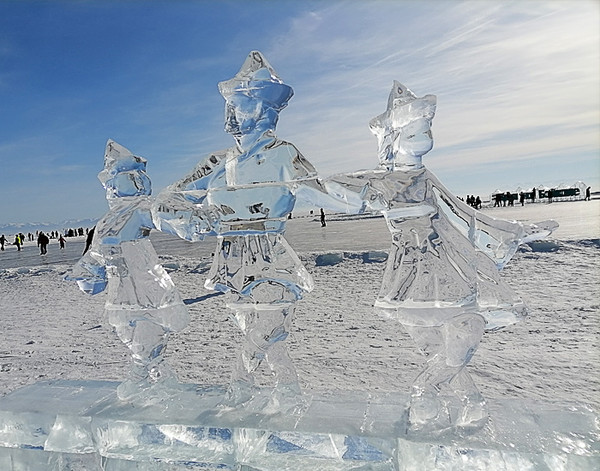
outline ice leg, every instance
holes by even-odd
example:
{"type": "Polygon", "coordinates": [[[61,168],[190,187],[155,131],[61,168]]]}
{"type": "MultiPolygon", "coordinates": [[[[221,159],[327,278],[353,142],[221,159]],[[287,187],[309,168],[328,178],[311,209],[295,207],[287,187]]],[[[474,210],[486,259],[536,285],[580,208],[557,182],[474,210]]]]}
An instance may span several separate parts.
{"type": "Polygon", "coordinates": [[[487,415],[483,398],[465,368],[475,352],[478,346],[484,331],[484,321],[481,316],[474,314],[464,314],[454,318],[442,326],[420,327],[406,326],[407,330],[427,359],[426,366],[413,383],[409,419],[411,425],[417,428],[426,426],[432,428],[437,421],[440,427],[451,424],[447,411],[443,410],[439,397],[439,393],[444,385],[448,384],[463,403],[463,409],[457,425],[467,425],[474,422],[481,422],[487,415]]]}
{"type": "Polygon", "coordinates": [[[164,354],[167,343],[169,331],[162,326],[149,319],[142,318],[131,320],[126,323],[115,325],[115,329],[120,339],[127,345],[131,352],[131,366],[128,379],[123,382],[116,390],[120,399],[127,399],[149,388],[154,385],[174,378],[174,374],[164,363],[164,354]]]}
{"type": "Polygon", "coordinates": [[[294,396],[300,393],[296,371],[284,342],[288,335],[293,316],[293,304],[285,303],[246,307],[236,309],[235,318],[236,322],[244,334],[244,339],[240,347],[237,364],[233,374],[230,390],[230,398],[235,405],[252,400],[252,388],[254,384],[254,374],[264,360],[274,375],[275,379],[274,397],[276,402],[280,402],[286,398],[294,396]]]}

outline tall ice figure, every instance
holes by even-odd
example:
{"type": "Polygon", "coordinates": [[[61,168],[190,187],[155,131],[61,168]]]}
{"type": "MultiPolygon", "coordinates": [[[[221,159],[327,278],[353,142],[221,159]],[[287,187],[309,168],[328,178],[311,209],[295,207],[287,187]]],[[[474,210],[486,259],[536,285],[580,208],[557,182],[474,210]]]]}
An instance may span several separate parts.
{"type": "Polygon", "coordinates": [[[252,51],[237,74],[229,80],[219,83],[219,90],[225,100],[225,130],[234,137],[236,146],[207,155],[190,174],[158,194],[153,213],[156,225],[162,230],[192,241],[201,240],[207,235],[218,236],[212,267],[205,285],[209,289],[225,293],[227,306],[233,311],[233,318],[244,334],[228,395],[231,405],[245,404],[260,409],[270,406],[282,409],[286,401],[293,405],[300,392],[296,372],[284,342],[289,332],[296,304],[303,294],[313,288],[312,278],[283,236],[286,221],[295,204],[297,191],[302,187],[307,192],[322,191],[314,168],[291,143],[278,139],[275,134],[279,114],[293,94],[292,88],[282,82],[264,56],[259,51],[252,51]],[[275,387],[267,402],[255,397],[255,371],[264,361],[275,375],[275,387]]]}
{"type": "Polygon", "coordinates": [[[494,330],[515,322],[526,315],[526,306],[510,287],[501,280],[498,272],[511,258],[521,243],[547,236],[557,224],[550,221],[526,227],[519,223],[494,219],[470,208],[453,195],[422,163],[422,158],[433,146],[431,126],[436,107],[436,97],[430,94],[420,98],[399,82],[394,82],[385,112],[370,121],[370,128],[378,139],[379,168],[334,176],[325,182],[331,194],[342,200],[355,201],[358,196],[364,201],[365,210],[380,211],[384,215],[392,237],[392,243],[375,309],[382,315],[401,322],[426,358],[426,366],[413,383],[408,421],[411,432],[430,432],[454,428],[475,429],[485,424],[488,417],[486,403],[465,367],[477,349],[485,330],[494,330]]]}

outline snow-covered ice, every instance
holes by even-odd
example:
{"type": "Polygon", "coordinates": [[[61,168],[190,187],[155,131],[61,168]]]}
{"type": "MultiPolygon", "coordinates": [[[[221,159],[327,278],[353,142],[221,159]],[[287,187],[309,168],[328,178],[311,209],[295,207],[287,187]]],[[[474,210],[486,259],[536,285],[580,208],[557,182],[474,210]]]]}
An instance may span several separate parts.
{"type": "MultiPolygon", "coordinates": [[[[561,224],[550,240],[522,248],[501,274],[532,309],[526,320],[498,332],[486,334],[470,369],[486,396],[556,400],[576,398],[600,407],[600,380],[597,366],[600,362],[600,199],[485,210],[493,216],[527,222],[553,218],[561,224]]],[[[372,312],[384,263],[364,263],[364,254],[389,249],[389,233],[382,218],[352,218],[328,216],[328,226],[322,229],[317,218],[297,217],[289,221],[286,236],[315,278],[315,290],[299,303],[297,317],[289,339],[291,355],[297,365],[304,388],[406,390],[423,360],[399,325],[376,317],[372,312]],[[341,263],[316,265],[316,256],[325,253],[345,254],[341,263]]],[[[84,246],[84,239],[69,239],[64,253],[53,240],[46,256],[41,256],[33,243],[27,243],[21,252],[10,246],[0,254],[0,310],[4,343],[0,347],[0,394],[43,379],[72,379],[123,380],[129,354],[103,318],[104,294],[91,297],[80,292],[75,284],[63,281],[63,277],[79,258],[84,246]]],[[[202,287],[210,264],[214,241],[189,243],[154,232],[152,236],[156,250],[189,308],[192,321],[187,329],[172,338],[167,354],[183,382],[203,384],[225,384],[229,378],[238,334],[220,297],[202,287]]]]}
{"type": "MultiPolygon", "coordinates": [[[[599,348],[600,312],[600,199],[484,210],[494,217],[532,222],[553,218],[561,224],[550,240],[523,247],[502,272],[502,276],[529,305],[532,313],[525,320],[494,333],[488,332],[468,369],[484,395],[492,401],[510,400],[585,403],[597,412],[600,406],[599,348]]],[[[297,367],[302,386],[308,391],[406,392],[424,361],[400,326],[377,317],[372,310],[384,267],[378,254],[389,249],[389,234],[383,218],[363,218],[328,215],[328,225],[322,229],[318,219],[297,214],[287,224],[286,236],[315,280],[315,289],[300,302],[289,340],[290,354],[297,367]],[[341,263],[315,263],[320,254],[342,254],[341,263]]],[[[20,253],[10,246],[0,254],[0,309],[3,343],[0,347],[0,393],[4,394],[42,380],[55,379],[122,381],[127,373],[129,353],[103,318],[104,294],[91,297],[80,292],[75,284],[63,281],[63,277],[79,258],[84,246],[83,239],[69,239],[63,253],[53,240],[45,257],[29,242],[20,253]]],[[[229,379],[240,334],[229,318],[222,297],[202,288],[210,264],[214,241],[190,243],[153,232],[154,246],[190,311],[191,321],[187,329],[173,337],[166,354],[182,382],[207,385],[226,385],[229,379]]],[[[261,379],[266,385],[272,379],[266,374],[261,379]]]]}

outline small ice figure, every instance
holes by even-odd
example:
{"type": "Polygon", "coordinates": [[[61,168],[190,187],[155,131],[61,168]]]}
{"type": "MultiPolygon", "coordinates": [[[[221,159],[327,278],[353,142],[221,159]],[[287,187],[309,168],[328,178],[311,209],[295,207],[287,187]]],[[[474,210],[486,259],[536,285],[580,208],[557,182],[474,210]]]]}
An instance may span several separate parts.
{"type": "Polygon", "coordinates": [[[283,408],[285,401],[293,404],[300,394],[297,375],[284,342],[289,333],[296,303],[313,287],[313,280],[293,250],[283,237],[285,223],[294,207],[297,191],[324,191],[317,179],[316,171],[293,144],[278,139],[274,134],[279,114],[293,94],[292,88],[284,84],[261,53],[253,50],[233,79],[219,83],[219,90],[226,102],[225,117],[225,130],[235,138],[236,146],[211,154],[200,162],[191,173],[159,194],[154,207],[155,223],[159,229],[192,241],[203,239],[207,235],[216,235],[218,239],[212,266],[205,285],[209,289],[226,293],[226,304],[234,313],[234,320],[244,334],[230,388],[230,405],[251,404],[258,409],[264,407],[256,395],[255,372],[264,360],[275,376],[275,386],[268,405],[283,408]]]}
{"type": "Polygon", "coordinates": [[[98,176],[105,189],[109,210],[97,223],[91,247],[76,265],[67,279],[76,280],[82,290],[90,294],[96,294],[108,287],[105,309],[108,321],[114,328],[119,338],[131,351],[132,364],[128,379],[119,385],[117,392],[120,399],[126,399],[143,394],[151,390],[151,397],[160,397],[160,390],[166,391],[177,382],[174,372],[164,363],[164,356],[169,334],[183,329],[189,322],[188,312],[170,277],[161,265],[149,237],[150,232],[154,227],[151,215],[151,183],[146,171],[146,161],[110,139],[105,147],[104,168],[98,176]]]}
{"type": "Polygon", "coordinates": [[[431,123],[435,113],[436,97],[428,94],[420,99],[399,82],[394,82],[386,112],[370,121],[370,129],[378,137],[380,166],[376,169],[331,177],[326,184],[332,194],[343,200],[355,201],[358,195],[364,203],[364,209],[383,212],[392,236],[392,243],[379,296],[374,304],[378,312],[402,323],[427,360],[426,366],[413,383],[408,419],[411,432],[438,431],[451,428],[476,429],[484,425],[488,417],[486,402],[465,368],[477,349],[485,330],[494,330],[515,322],[526,315],[526,307],[510,287],[501,280],[498,272],[514,254],[519,244],[547,236],[558,224],[550,221],[526,227],[519,223],[493,219],[471,208],[452,195],[422,163],[422,156],[432,148],[431,123]]]}

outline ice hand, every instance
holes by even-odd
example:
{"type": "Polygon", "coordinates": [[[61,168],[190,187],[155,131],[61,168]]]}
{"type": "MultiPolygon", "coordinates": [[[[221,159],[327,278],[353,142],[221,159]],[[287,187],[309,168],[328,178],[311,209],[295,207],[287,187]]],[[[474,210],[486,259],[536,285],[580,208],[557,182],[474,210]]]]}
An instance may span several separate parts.
{"type": "Polygon", "coordinates": [[[75,266],[70,274],[65,276],[65,280],[70,281],[76,281],[81,291],[91,295],[94,295],[104,291],[107,285],[107,277],[105,267],[99,264],[88,252],[83,256],[75,266]]]}
{"type": "Polygon", "coordinates": [[[203,240],[206,235],[213,235],[217,233],[217,228],[221,218],[220,212],[217,207],[206,204],[199,198],[191,198],[189,194],[182,192],[165,192],[160,194],[152,208],[152,215],[155,227],[159,230],[163,232],[172,234],[189,241],[198,241],[203,240]]]}

